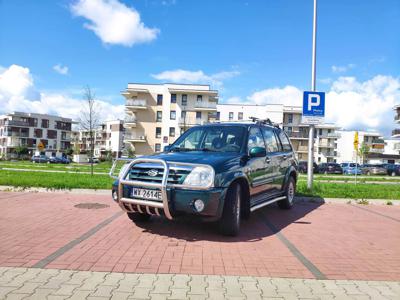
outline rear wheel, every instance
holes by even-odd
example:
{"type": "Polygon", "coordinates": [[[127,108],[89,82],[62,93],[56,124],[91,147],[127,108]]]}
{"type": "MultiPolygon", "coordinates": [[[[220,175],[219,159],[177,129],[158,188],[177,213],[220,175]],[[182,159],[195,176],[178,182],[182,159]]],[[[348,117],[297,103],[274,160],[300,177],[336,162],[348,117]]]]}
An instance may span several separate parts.
{"type": "Polygon", "coordinates": [[[290,175],[289,180],[286,186],[285,193],[286,198],[277,202],[280,209],[290,209],[293,205],[295,195],[296,187],[296,183],[292,175],[291,177],[290,175]]]}
{"type": "Polygon", "coordinates": [[[222,216],[219,222],[219,229],[222,234],[231,236],[235,236],[239,233],[240,223],[240,218],[241,190],[241,185],[236,183],[229,188],[226,196],[222,216]]]}
{"type": "Polygon", "coordinates": [[[145,222],[150,220],[151,216],[152,215],[141,213],[127,213],[129,219],[133,221],[134,222],[145,222]]]}

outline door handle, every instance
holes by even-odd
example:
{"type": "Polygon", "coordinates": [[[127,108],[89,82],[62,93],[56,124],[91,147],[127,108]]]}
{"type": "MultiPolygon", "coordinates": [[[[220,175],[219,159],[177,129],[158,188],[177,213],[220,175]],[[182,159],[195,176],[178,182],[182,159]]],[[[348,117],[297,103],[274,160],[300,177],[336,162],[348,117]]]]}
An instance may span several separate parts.
{"type": "Polygon", "coordinates": [[[283,155],[283,160],[287,160],[288,158],[288,156],[287,155],[283,155]]]}
{"type": "Polygon", "coordinates": [[[267,157],[266,157],[265,161],[266,163],[270,163],[271,162],[271,158],[267,157]]]}

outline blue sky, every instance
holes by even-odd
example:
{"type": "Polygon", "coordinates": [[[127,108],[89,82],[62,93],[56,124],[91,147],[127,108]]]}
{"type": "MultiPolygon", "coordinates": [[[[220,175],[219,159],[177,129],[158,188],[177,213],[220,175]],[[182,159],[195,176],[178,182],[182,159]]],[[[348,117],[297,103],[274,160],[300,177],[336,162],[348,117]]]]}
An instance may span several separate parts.
{"type": "MultiPolygon", "coordinates": [[[[181,70],[192,72],[201,71],[192,79],[204,83],[210,83],[219,90],[222,101],[262,102],[267,100],[254,98],[257,92],[295,87],[301,91],[310,88],[312,13],[312,0],[217,1],[169,0],[85,0],[78,1],[58,0],[28,1],[24,0],[0,0],[0,65],[4,71],[13,64],[27,69],[32,82],[30,88],[41,93],[67,95],[72,98],[79,98],[82,86],[89,84],[100,99],[118,105],[124,102],[119,93],[130,82],[161,82],[183,79],[171,71],[181,70]],[[119,24],[108,24],[107,16],[101,15],[91,16],[84,1],[95,5],[105,5],[112,10],[125,9],[137,12],[146,31],[142,40],[134,40],[124,37],[114,37],[115,32],[97,33],[83,25],[92,23],[94,17],[104,32],[119,24]]],[[[379,75],[399,83],[400,61],[400,0],[335,0],[319,0],[317,86],[319,90],[343,93],[343,82],[349,83],[348,78],[353,78],[352,92],[356,89],[354,82],[363,85],[379,75]]],[[[399,96],[398,86],[393,89],[395,97],[399,96]]],[[[345,127],[366,126],[353,123],[345,127]]],[[[388,130],[380,123],[374,127],[388,130]]],[[[3,92],[3,100],[11,96],[3,92]]]]}

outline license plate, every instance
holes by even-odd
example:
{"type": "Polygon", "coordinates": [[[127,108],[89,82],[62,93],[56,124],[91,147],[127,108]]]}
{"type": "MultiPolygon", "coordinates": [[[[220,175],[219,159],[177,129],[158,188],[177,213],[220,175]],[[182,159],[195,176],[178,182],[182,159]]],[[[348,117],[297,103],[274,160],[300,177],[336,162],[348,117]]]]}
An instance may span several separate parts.
{"type": "Polygon", "coordinates": [[[132,198],[139,198],[149,200],[155,200],[162,201],[162,198],[161,191],[157,190],[144,189],[140,188],[132,188],[132,198]]]}

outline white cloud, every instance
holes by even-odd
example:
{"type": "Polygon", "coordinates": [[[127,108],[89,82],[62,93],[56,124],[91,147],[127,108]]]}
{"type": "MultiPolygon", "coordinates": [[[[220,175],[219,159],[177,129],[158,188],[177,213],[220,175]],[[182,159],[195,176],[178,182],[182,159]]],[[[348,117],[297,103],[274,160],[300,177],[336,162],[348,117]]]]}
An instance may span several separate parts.
{"type": "Polygon", "coordinates": [[[320,78],[322,79],[318,79],[317,81],[323,84],[329,84],[333,81],[332,80],[331,78],[320,78]]]}
{"type": "Polygon", "coordinates": [[[339,66],[333,65],[331,68],[332,72],[335,73],[342,73],[346,72],[351,69],[352,69],[357,65],[353,64],[348,64],[344,66],[339,66]]]}
{"type": "MultiPolygon", "coordinates": [[[[35,89],[32,75],[29,69],[17,65],[13,65],[8,68],[0,68],[0,113],[7,113],[15,111],[32,112],[58,115],[64,117],[68,117],[77,120],[83,107],[83,100],[75,98],[65,94],[53,92],[51,93],[40,92],[35,89]]],[[[124,105],[113,105],[108,102],[98,100],[97,102],[100,108],[100,116],[101,120],[122,119],[124,116],[124,105]]]]}
{"type": "Polygon", "coordinates": [[[70,6],[71,12],[76,16],[84,17],[91,22],[85,23],[84,27],[92,31],[106,44],[118,44],[131,47],[135,44],[150,42],[155,39],[159,33],[159,29],[155,28],[148,28],[141,20],[140,14],[133,7],[129,7],[117,0],[79,0],[70,6]]]}
{"type": "MultiPolygon", "coordinates": [[[[326,122],[331,122],[345,129],[352,130],[377,130],[388,137],[391,131],[395,126],[393,121],[394,115],[393,107],[400,102],[400,78],[395,78],[391,76],[377,75],[371,79],[363,82],[358,81],[355,77],[340,77],[332,83],[330,89],[326,94],[326,122]]],[[[272,88],[258,91],[248,96],[246,102],[256,104],[278,104],[302,106],[302,91],[296,87],[292,86],[287,86],[283,88],[272,88]]],[[[234,97],[227,100],[228,103],[235,103],[242,102],[239,97],[234,97]]]]}
{"type": "Polygon", "coordinates": [[[158,74],[151,74],[152,77],[158,80],[168,81],[175,83],[190,83],[209,84],[213,84],[217,86],[222,86],[223,81],[231,78],[240,75],[240,72],[236,70],[219,72],[214,74],[209,75],[205,74],[202,70],[195,71],[191,71],[179,69],[171,70],[162,72],[158,74]]]}
{"type": "Polygon", "coordinates": [[[69,70],[70,69],[66,66],[62,66],[61,64],[56,64],[58,65],[53,66],[54,71],[55,71],[60,74],[63,75],[67,75],[69,70]]]}

